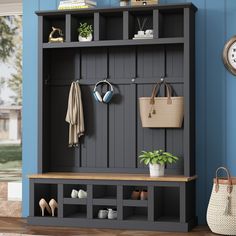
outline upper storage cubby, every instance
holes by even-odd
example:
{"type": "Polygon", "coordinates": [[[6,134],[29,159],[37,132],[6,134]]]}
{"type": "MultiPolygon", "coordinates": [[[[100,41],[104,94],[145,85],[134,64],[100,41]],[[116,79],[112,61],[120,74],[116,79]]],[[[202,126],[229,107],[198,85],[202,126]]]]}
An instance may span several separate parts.
{"type": "Polygon", "coordinates": [[[185,36],[184,35],[184,14],[183,9],[173,9],[169,10],[164,9],[166,10],[159,10],[159,38],[181,37],[185,36]]]}
{"type": "Polygon", "coordinates": [[[99,40],[122,40],[123,38],[123,14],[121,10],[120,12],[116,12],[102,13],[99,14],[99,40]]]}
{"type": "MultiPolygon", "coordinates": [[[[49,36],[52,30],[52,27],[59,28],[61,29],[63,34],[64,40],[65,40],[66,29],[65,28],[65,15],[52,15],[48,16],[44,16],[43,21],[43,41],[44,43],[48,43],[49,39],[49,36]]],[[[55,32],[55,37],[59,37],[58,32],[55,32]]]]}
{"type": "Polygon", "coordinates": [[[129,31],[129,39],[133,39],[134,35],[138,33],[138,31],[140,31],[153,30],[153,10],[132,11],[132,9],[129,13],[128,25],[129,31]]]}
{"type": "MultiPolygon", "coordinates": [[[[79,29],[81,22],[82,24],[87,23],[88,25],[92,25],[93,31],[93,36],[94,34],[94,14],[92,13],[84,13],[80,14],[72,14],[71,17],[71,41],[73,42],[78,41],[78,34],[79,36],[78,27],[79,29]]],[[[93,39],[91,40],[94,40],[94,36],[93,39]]]]}

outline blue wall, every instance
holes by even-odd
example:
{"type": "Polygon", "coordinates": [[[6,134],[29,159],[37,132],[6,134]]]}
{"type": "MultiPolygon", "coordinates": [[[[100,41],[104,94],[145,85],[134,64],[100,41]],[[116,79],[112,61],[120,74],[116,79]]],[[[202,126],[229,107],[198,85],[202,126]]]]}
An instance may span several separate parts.
{"type": "MultiPolygon", "coordinates": [[[[196,118],[196,157],[197,173],[199,177],[197,183],[197,213],[201,223],[205,222],[205,215],[215,169],[221,165],[226,165],[230,168],[232,173],[236,176],[236,100],[234,97],[236,89],[236,79],[225,70],[221,58],[222,51],[225,41],[236,34],[235,22],[236,22],[236,0],[191,0],[199,9],[196,16],[196,87],[197,105],[196,109],[197,113],[196,118]]],[[[29,199],[27,175],[33,173],[37,173],[37,75],[37,16],[33,13],[37,10],[47,10],[56,9],[59,1],[57,0],[23,0],[24,44],[24,57],[23,61],[24,65],[23,78],[23,182],[23,216],[27,216],[29,211],[29,199]]],[[[119,1],[105,0],[98,1],[99,5],[117,5],[119,1]]],[[[162,0],[161,3],[169,3],[190,2],[182,0],[162,0]]]]}

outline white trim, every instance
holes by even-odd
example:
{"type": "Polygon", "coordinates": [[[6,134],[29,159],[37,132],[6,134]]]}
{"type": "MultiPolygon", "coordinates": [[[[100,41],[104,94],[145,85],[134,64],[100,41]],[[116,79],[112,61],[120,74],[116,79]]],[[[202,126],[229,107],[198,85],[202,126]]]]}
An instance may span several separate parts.
{"type": "Polygon", "coordinates": [[[22,7],[22,0],[0,0],[0,16],[4,16],[17,15],[22,15],[23,12],[22,7]]]}

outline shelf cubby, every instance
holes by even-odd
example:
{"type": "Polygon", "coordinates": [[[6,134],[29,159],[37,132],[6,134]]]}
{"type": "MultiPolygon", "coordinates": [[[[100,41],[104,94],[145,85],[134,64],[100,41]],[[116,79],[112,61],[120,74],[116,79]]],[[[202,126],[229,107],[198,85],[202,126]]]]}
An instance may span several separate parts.
{"type": "MultiPolygon", "coordinates": [[[[46,43],[47,43],[49,39],[49,35],[52,30],[52,27],[59,28],[61,29],[63,34],[64,40],[65,40],[66,31],[65,24],[66,19],[65,15],[53,15],[51,16],[44,16],[43,21],[43,42],[46,43]]],[[[56,38],[58,36],[56,32],[55,34],[56,38]]]]}
{"type": "Polygon", "coordinates": [[[113,200],[111,199],[116,199],[117,197],[117,186],[113,185],[94,185],[93,188],[93,199],[105,199],[109,200],[109,199],[113,200]]]}
{"type": "MultiPolygon", "coordinates": [[[[130,11],[129,14],[129,26],[128,24],[129,32],[129,39],[133,39],[134,35],[140,30],[138,20],[139,20],[141,25],[145,22],[143,29],[144,31],[148,29],[152,29],[153,31],[153,11],[151,10],[147,10],[145,11],[130,11]]],[[[150,40],[149,38],[148,40],[150,40]]]]}
{"type": "MultiPolygon", "coordinates": [[[[50,200],[53,199],[57,201],[58,197],[58,189],[57,184],[50,184],[36,183],[34,187],[34,194],[35,198],[34,199],[34,216],[42,216],[42,213],[39,205],[39,201],[43,198],[45,199],[48,204],[50,200]]],[[[51,216],[46,209],[45,210],[45,216],[51,216]]],[[[56,210],[56,214],[57,216],[57,212],[56,210]]]]}
{"type": "Polygon", "coordinates": [[[172,10],[159,10],[159,37],[162,38],[182,37],[184,36],[184,18],[183,9],[176,9],[172,10]]]}
{"type": "MultiPolygon", "coordinates": [[[[78,40],[78,34],[79,36],[78,28],[80,27],[80,23],[86,23],[90,25],[92,25],[93,31],[94,33],[94,14],[92,13],[86,13],[84,14],[72,14],[71,17],[71,41],[73,42],[77,42],[78,40]]],[[[94,41],[94,38],[93,39],[94,41]]]]}
{"type": "Polygon", "coordinates": [[[64,184],[63,194],[64,198],[71,198],[71,193],[73,189],[77,190],[78,192],[81,188],[81,190],[87,191],[87,186],[83,184],[66,184],[65,186],[64,184]]]}
{"type": "Polygon", "coordinates": [[[148,219],[148,211],[147,207],[131,207],[125,206],[127,207],[123,207],[123,218],[124,220],[141,221],[147,221],[148,219]]]}
{"type": "Polygon", "coordinates": [[[63,208],[64,206],[63,212],[64,218],[77,218],[86,219],[87,217],[87,206],[85,205],[70,205],[64,204],[63,208]]]}
{"type": "Polygon", "coordinates": [[[178,187],[154,187],[154,221],[162,221],[175,222],[179,222],[180,220],[180,191],[178,187]]]}
{"type": "Polygon", "coordinates": [[[99,16],[99,40],[122,40],[123,38],[123,13],[121,12],[112,12],[108,13],[100,13],[99,16]]]}
{"type": "Polygon", "coordinates": [[[110,208],[113,209],[117,210],[117,208],[114,204],[113,206],[107,205],[93,205],[93,219],[106,220],[110,220],[108,219],[102,219],[98,218],[99,209],[100,210],[106,210],[110,208]]]}
{"type": "Polygon", "coordinates": [[[133,191],[138,191],[142,192],[140,191],[145,190],[147,191],[147,186],[123,186],[123,199],[129,200],[132,201],[143,201],[139,199],[135,200],[132,200],[131,197],[133,191]]]}

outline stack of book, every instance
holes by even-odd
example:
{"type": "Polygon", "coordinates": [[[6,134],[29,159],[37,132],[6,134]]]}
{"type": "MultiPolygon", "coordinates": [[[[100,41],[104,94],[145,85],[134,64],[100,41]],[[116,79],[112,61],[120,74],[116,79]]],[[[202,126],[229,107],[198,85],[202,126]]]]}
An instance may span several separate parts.
{"type": "Polygon", "coordinates": [[[95,7],[97,5],[96,1],[90,0],[62,0],[64,1],[60,1],[60,3],[58,7],[59,10],[78,9],[84,8],[88,8],[95,7]]]}
{"type": "Polygon", "coordinates": [[[131,6],[138,6],[153,5],[158,4],[159,0],[131,0],[131,6]]]}

